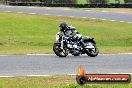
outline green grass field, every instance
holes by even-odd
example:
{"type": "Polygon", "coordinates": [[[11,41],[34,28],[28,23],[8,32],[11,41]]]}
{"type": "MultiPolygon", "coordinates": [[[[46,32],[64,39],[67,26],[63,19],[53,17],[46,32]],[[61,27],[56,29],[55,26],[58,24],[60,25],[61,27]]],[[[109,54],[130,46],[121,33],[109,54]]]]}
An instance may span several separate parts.
{"type": "Polygon", "coordinates": [[[0,88],[132,88],[132,84],[131,83],[129,84],[87,84],[83,86],[81,86],[77,84],[74,76],[54,76],[50,77],[22,77],[6,78],[0,78],[0,88]]]}
{"type": "Polygon", "coordinates": [[[132,24],[126,23],[114,22],[97,20],[77,18],[65,17],[52,16],[40,15],[21,14],[13,13],[9,13],[1,12],[0,15],[0,54],[24,54],[31,53],[29,54],[42,53],[53,53],[52,48],[53,42],[55,42],[55,35],[59,30],[59,26],[58,28],[59,23],[64,21],[76,27],[79,32],[83,35],[87,36],[91,36],[94,37],[97,43],[98,48],[99,46],[100,53],[131,53],[132,51],[132,24]]]}

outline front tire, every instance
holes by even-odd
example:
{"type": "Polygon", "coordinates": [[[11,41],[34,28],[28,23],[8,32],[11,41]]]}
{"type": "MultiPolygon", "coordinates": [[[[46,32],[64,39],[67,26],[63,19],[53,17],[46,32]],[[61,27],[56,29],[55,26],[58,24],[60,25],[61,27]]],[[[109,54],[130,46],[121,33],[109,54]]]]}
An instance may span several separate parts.
{"type": "MultiPolygon", "coordinates": [[[[86,54],[91,57],[96,57],[99,53],[99,51],[97,47],[96,48],[96,44],[92,43],[91,44],[95,47],[93,48],[86,49],[86,54]]],[[[89,42],[88,41],[88,43],[89,43],[89,42]]]]}
{"type": "Polygon", "coordinates": [[[75,56],[80,56],[80,53],[75,53],[77,54],[71,54],[75,56]]]}
{"type": "Polygon", "coordinates": [[[53,50],[56,55],[60,57],[66,57],[68,54],[68,52],[66,48],[65,48],[62,50],[59,45],[54,44],[53,46],[53,50]]]}

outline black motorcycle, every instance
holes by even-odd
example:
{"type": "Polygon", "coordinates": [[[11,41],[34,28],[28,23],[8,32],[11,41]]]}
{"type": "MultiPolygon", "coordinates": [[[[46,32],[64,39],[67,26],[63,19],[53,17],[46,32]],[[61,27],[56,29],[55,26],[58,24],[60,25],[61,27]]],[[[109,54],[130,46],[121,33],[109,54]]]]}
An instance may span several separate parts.
{"type": "Polygon", "coordinates": [[[70,53],[75,56],[80,56],[78,55],[86,54],[91,57],[94,57],[98,55],[99,51],[97,47],[96,46],[96,42],[95,44],[94,38],[88,37],[84,37],[78,32],[77,32],[75,28],[71,26],[69,26],[65,23],[61,23],[59,27],[60,27],[60,33],[59,31],[56,35],[56,41],[53,45],[53,50],[56,55],[60,57],[65,57],[69,54],[67,53],[70,53]]]}

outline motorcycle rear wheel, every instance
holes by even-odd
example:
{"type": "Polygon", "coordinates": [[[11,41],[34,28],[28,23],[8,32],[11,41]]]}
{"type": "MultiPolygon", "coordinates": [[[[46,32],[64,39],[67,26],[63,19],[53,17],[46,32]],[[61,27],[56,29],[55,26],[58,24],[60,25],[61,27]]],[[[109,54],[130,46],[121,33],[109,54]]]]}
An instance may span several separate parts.
{"type": "MultiPolygon", "coordinates": [[[[97,47],[96,48],[96,44],[95,44],[91,42],[91,43],[94,47],[94,49],[86,49],[86,54],[91,57],[96,57],[99,53],[99,51],[97,47]]],[[[85,42],[88,43],[90,42],[85,42]]]]}

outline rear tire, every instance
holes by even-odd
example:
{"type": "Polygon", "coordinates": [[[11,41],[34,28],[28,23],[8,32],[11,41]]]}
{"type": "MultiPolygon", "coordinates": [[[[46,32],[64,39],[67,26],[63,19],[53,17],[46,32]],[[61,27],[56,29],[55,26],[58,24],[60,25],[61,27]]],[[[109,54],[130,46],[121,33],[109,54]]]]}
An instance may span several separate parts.
{"type": "Polygon", "coordinates": [[[92,43],[90,43],[94,46],[94,50],[93,48],[91,49],[86,49],[86,54],[91,57],[96,57],[99,53],[99,51],[97,47],[96,48],[96,44],[92,43]]]}
{"type": "Polygon", "coordinates": [[[68,52],[66,48],[65,48],[62,50],[59,45],[54,44],[53,46],[53,50],[56,55],[60,57],[66,57],[68,54],[68,52]]]}

